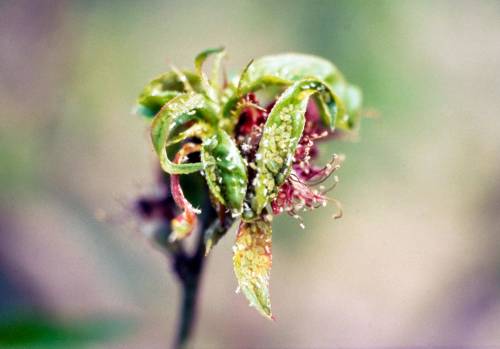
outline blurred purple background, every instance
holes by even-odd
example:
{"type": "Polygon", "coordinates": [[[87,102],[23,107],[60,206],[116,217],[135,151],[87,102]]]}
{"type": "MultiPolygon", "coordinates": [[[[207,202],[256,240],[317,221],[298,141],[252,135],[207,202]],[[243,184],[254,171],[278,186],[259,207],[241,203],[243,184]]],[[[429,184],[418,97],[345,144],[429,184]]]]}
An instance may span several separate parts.
{"type": "Polygon", "coordinates": [[[13,306],[44,307],[63,319],[111,313],[139,321],[137,329],[108,347],[117,348],[159,348],[170,344],[175,333],[180,290],[165,258],[142,235],[132,210],[134,198],[153,189],[156,159],[148,137],[148,126],[132,112],[136,97],[148,80],[167,70],[166,56],[179,67],[192,69],[195,55],[206,48],[225,44],[229,53],[228,70],[243,68],[251,59],[267,54],[296,51],[319,55],[334,61],[349,81],[363,87],[366,107],[380,111],[381,120],[364,120],[358,142],[332,143],[323,148],[324,160],[334,152],[347,154],[339,173],[340,183],[331,195],[343,204],[345,216],[333,222],[328,207],[305,216],[306,230],[301,230],[295,220],[280,216],[275,220],[271,293],[276,323],[270,323],[249,307],[245,297],[233,293],[237,285],[232,266],[233,230],[213,250],[206,267],[194,346],[202,348],[280,348],[426,346],[500,346],[500,84],[500,3],[492,1],[397,2],[277,1],[210,2],[136,1],[1,1],[0,5],[0,305],[3,310],[13,306]]]}

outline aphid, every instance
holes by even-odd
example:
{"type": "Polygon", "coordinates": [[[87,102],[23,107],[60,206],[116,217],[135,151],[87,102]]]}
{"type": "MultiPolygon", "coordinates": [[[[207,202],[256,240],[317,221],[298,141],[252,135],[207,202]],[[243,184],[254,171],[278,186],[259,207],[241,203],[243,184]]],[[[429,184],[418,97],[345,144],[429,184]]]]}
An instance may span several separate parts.
{"type": "MultiPolygon", "coordinates": [[[[317,89],[319,85],[329,90],[319,79],[310,78],[298,81],[286,90],[280,97],[271,111],[264,127],[264,131],[260,142],[257,155],[255,157],[259,171],[257,176],[258,180],[254,189],[257,199],[252,207],[256,214],[258,215],[270,200],[276,196],[279,189],[291,171],[291,158],[295,152],[298,142],[301,138],[305,123],[305,113],[308,101],[310,96],[318,92],[317,89]],[[280,136],[282,140],[280,145],[276,147],[275,130],[280,136]],[[273,179],[272,184],[268,184],[267,177],[270,173],[273,179]],[[287,159],[285,164],[282,159],[287,159]],[[258,184],[260,183],[266,184],[263,186],[258,184]]],[[[324,112],[328,115],[328,110],[324,112]]]]}
{"type": "MultiPolygon", "coordinates": [[[[361,95],[357,88],[347,84],[336,68],[328,61],[312,56],[293,54],[265,57],[249,64],[245,70],[231,82],[222,84],[218,82],[218,70],[220,62],[225,53],[222,47],[204,51],[195,58],[196,72],[181,71],[172,66],[172,71],[150,82],[139,97],[137,110],[152,122],[151,137],[163,170],[171,174],[179,207],[185,212],[173,220],[173,231],[179,239],[193,230],[199,210],[192,207],[181,194],[178,175],[201,172],[208,185],[212,203],[218,214],[218,221],[224,224],[238,217],[242,219],[233,251],[234,265],[240,288],[253,306],[266,317],[272,319],[269,296],[269,277],[271,262],[271,216],[266,207],[269,202],[274,215],[285,211],[301,221],[300,226],[304,228],[301,218],[296,212],[323,206],[329,201],[334,202],[342,213],[340,205],[324,195],[330,189],[315,191],[308,186],[322,183],[339,167],[332,162],[319,171],[310,165],[313,140],[327,135],[316,129],[316,121],[305,120],[306,107],[311,96],[316,107],[317,119],[332,132],[334,127],[344,130],[353,130],[359,117],[361,95]],[[270,112],[258,104],[253,92],[266,88],[270,91],[285,91],[276,101],[270,112]],[[202,72],[202,65],[210,55],[215,55],[214,68],[209,78],[202,72]],[[168,157],[174,145],[182,142],[182,148],[173,162],[168,157]],[[201,152],[201,162],[188,162],[196,156],[186,156],[193,152],[201,152]]],[[[207,254],[227,230],[225,225],[220,231],[208,230],[204,233],[207,254]]]]}
{"type": "Polygon", "coordinates": [[[242,211],[242,206],[247,187],[246,183],[248,182],[246,166],[242,157],[232,139],[223,130],[219,129],[210,139],[211,141],[207,144],[208,140],[203,144],[202,153],[202,158],[204,162],[209,163],[216,159],[215,165],[207,167],[206,171],[210,174],[207,178],[207,182],[213,193],[220,201],[220,202],[231,210],[233,214],[240,214],[242,211]]]}
{"type": "Polygon", "coordinates": [[[235,245],[239,245],[244,248],[236,250],[233,254],[233,259],[236,273],[238,278],[239,286],[253,306],[257,308],[259,312],[270,319],[274,320],[271,313],[269,297],[269,280],[271,261],[271,228],[269,224],[261,219],[251,223],[242,222],[239,228],[235,245]]]}

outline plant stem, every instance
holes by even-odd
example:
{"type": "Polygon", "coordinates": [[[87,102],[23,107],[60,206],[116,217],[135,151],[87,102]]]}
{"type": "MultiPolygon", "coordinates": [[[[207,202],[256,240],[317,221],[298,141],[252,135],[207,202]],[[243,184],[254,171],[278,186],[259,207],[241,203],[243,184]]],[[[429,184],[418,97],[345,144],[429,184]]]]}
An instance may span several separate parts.
{"type": "Polygon", "coordinates": [[[224,215],[221,221],[211,203],[208,188],[203,188],[204,192],[200,195],[201,199],[200,205],[204,208],[202,213],[199,217],[200,229],[198,233],[195,251],[192,255],[187,252],[183,241],[170,241],[171,221],[176,216],[175,203],[171,194],[170,185],[170,176],[160,171],[159,184],[164,196],[157,198],[142,198],[139,202],[139,210],[146,219],[154,215],[156,211],[162,217],[154,238],[158,247],[172,260],[174,270],[182,286],[183,296],[177,335],[173,347],[179,349],[187,349],[192,335],[196,317],[197,303],[203,268],[206,257],[206,250],[205,239],[210,239],[209,250],[226,233],[233,223],[233,218],[229,215],[224,215]]]}
{"type": "Polygon", "coordinates": [[[195,253],[191,258],[187,258],[180,256],[176,256],[175,267],[176,271],[180,278],[183,286],[183,300],[181,314],[181,318],[179,324],[178,336],[175,348],[182,349],[187,348],[193,330],[197,307],[197,300],[199,292],[199,286],[205,258],[204,238],[204,229],[200,231],[198,238],[198,245],[195,253]]]}

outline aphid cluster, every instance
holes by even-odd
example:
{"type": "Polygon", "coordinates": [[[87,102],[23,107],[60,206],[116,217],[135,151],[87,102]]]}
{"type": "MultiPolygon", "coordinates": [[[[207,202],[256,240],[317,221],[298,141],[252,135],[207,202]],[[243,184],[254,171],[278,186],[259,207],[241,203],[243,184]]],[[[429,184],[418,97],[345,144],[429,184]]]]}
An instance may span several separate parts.
{"type": "Polygon", "coordinates": [[[272,261],[271,246],[271,228],[268,222],[264,221],[257,221],[251,223],[241,222],[233,249],[233,259],[240,286],[252,305],[272,318],[270,307],[270,302],[266,285],[269,283],[270,267],[272,261]]]}
{"type": "MultiPolygon", "coordinates": [[[[272,230],[270,224],[273,215],[285,212],[299,219],[298,210],[313,209],[333,200],[326,197],[324,187],[318,190],[311,187],[324,182],[338,166],[332,162],[320,169],[310,165],[317,153],[315,141],[338,132],[354,132],[357,126],[361,101],[359,89],[347,83],[334,65],[318,57],[295,54],[269,56],[252,62],[229,83],[218,84],[218,67],[226,52],[220,47],[200,53],[195,60],[196,72],[180,70],[174,67],[171,71],[151,81],[145,88],[138,100],[138,109],[151,123],[151,137],[163,170],[170,174],[174,199],[183,212],[172,220],[171,242],[189,235],[195,228],[197,210],[185,199],[178,176],[195,172],[202,173],[210,190],[211,201],[222,223],[230,211],[232,219],[242,217],[232,255],[240,289],[261,314],[272,319],[269,297],[269,279],[271,263],[272,230]],[[202,71],[203,64],[210,55],[215,55],[214,69],[210,79],[202,71]],[[278,93],[262,106],[255,95],[258,91],[278,93]],[[188,154],[199,153],[199,160],[190,163],[188,154]],[[173,162],[168,156],[181,145],[173,162]]],[[[207,253],[220,238],[212,231],[206,231],[207,253]]]]}
{"type": "Polygon", "coordinates": [[[216,165],[207,166],[206,171],[206,179],[209,186],[212,190],[213,195],[225,206],[229,208],[234,216],[241,214],[243,201],[246,193],[247,185],[247,177],[246,166],[240,153],[234,142],[232,142],[229,136],[223,130],[219,129],[213,136],[207,137],[203,144],[202,156],[205,163],[213,163],[216,165]]]}

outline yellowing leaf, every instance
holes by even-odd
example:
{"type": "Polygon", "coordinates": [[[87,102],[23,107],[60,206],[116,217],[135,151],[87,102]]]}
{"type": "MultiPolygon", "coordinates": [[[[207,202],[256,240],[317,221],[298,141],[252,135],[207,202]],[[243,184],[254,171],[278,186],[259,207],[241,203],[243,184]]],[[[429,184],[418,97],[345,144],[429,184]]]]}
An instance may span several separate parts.
{"type": "Polygon", "coordinates": [[[233,251],[233,259],[236,275],[238,280],[239,286],[249,301],[251,306],[255,307],[263,316],[273,321],[275,320],[271,313],[271,306],[269,296],[269,284],[270,270],[272,262],[271,247],[272,246],[271,237],[272,232],[270,224],[266,221],[262,220],[258,220],[250,223],[241,222],[233,251]]]}

